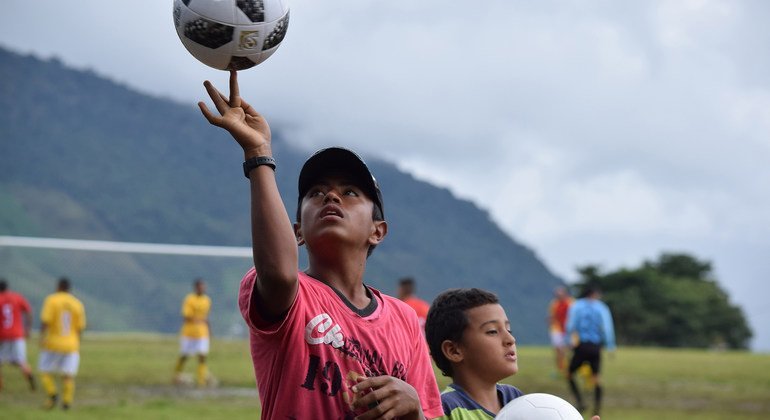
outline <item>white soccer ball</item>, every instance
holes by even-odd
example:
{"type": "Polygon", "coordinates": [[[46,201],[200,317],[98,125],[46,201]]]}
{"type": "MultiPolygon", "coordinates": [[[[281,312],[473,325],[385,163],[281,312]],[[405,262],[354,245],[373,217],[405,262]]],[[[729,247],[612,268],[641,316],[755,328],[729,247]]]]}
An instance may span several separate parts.
{"type": "Polygon", "coordinates": [[[501,420],[584,420],[579,411],[566,401],[558,396],[542,393],[533,393],[524,395],[515,399],[504,406],[495,418],[501,420]]]}
{"type": "Polygon", "coordinates": [[[275,52],[284,38],[289,24],[289,10],[286,0],[174,0],[173,11],[173,19],[178,36],[188,51],[198,60],[211,67],[222,70],[244,70],[263,62],[275,52]]]}

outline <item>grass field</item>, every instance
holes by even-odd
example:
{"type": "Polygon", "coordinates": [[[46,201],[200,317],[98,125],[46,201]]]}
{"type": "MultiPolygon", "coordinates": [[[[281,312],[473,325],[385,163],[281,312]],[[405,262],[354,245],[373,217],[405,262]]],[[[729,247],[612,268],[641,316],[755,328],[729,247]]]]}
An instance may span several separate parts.
{"type": "MultiPolygon", "coordinates": [[[[177,351],[176,337],[149,335],[91,335],[85,337],[81,351],[81,367],[77,380],[77,390],[74,407],[68,413],[57,410],[46,412],[40,408],[44,399],[43,391],[30,392],[17,368],[3,365],[4,388],[0,393],[0,419],[213,419],[258,418],[259,408],[247,342],[239,340],[217,340],[213,342],[209,365],[220,384],[216,389],[197,389],[170,385],[177,351]]],[[[603,420],[664,419],[770,419],[770,355],[741,352],[623,348],[611,358],[604,358],[605,407],[602,414],[603,420]]],[[[545,347],[520,347],[520,373],[506,381],[517,386],[525,392],[545,392],[567,397],[567,385],[553,374],[551,349],[545,347]]],[[[37,346],[34,339],[28,342],[30,361],[37,361],[37,346]]],[[[447,378],[438,375],[440,387],[446,386],[447,378]]],[[[185,371],[192,373],[195,365],[191,359],[185,371]]]]}

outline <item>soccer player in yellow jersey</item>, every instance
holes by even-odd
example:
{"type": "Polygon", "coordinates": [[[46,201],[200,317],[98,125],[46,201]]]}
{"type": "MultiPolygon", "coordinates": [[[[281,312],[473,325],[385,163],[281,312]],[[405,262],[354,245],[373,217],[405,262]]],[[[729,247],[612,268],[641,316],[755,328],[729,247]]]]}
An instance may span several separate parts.
{"type": "Polygon", "coordinates": [[[187,295],[182,306],[182,314],[184,321],[181,331],[180,344],[180,354],[175,371],[175,382],[179,384],[184,365],[188,357],[197,355],[199,362],[196,379],[199,386],[205,385],[209,376],[206,361],[209,350],[209,339],[210,335],[208,317],[211,305],[211,300],[206,294],[206,283],[199,278],[194,281],[194,292],[187,295]]]}
{"type": "Polygon", "coordinates": [[[62,378],[62,393],[61,400],[63,409],[69,409],[73,401],[75,389],[75,378],[79,365],[79,349],[81,335],[86,326],[86,318],[83,304],[70,293],[71,285],[67,278],[62,277],[58,282],[56,293],[50,295],[45,299],[41,312],[41,346],[38,369],[42,376],[40,380],[48,396],[45,407],[49,409],[54,408],[60,396],[52,374],[59,373],[62,378]]]}

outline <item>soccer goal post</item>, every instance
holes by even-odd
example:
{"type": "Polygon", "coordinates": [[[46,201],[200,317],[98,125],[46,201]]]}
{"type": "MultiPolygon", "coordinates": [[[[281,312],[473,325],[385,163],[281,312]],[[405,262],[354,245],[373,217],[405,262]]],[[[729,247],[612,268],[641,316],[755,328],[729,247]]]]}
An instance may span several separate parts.
{"type": "Polygon", "coordinates": [[[0,236],[0,277],[7,279],[11,289],[23,293],[38,311],[45,296],[55,291],[57,280],[61,277],[69,278],[73,287],[73,293],[83,301],[86,307],[90,329],[100,331],[128,331],[177,332],[181,322],[180,307],[186,294],[192,292],[192,282],[200,277],[207,283],[207,293],[212,299],[211,321],[213,335],[243,335],[243,323],[237,309],[237,295],[241,278],[252,264],[252,248],[180,244],[164,244],[9,236],[0,236]]]}

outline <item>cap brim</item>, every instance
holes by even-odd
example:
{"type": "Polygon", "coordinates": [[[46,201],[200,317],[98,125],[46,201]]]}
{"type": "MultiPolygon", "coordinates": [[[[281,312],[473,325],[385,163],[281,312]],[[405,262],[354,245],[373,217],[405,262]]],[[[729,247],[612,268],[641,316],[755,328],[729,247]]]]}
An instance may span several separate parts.
{"type": "Polygon", "coordinates": [[[349,176],[361,188],[380,210],[384,217],[381,192],[375,179],[365,162],[353,151],[338,147],[331,147],[317,151],[304,164],[300,172],[298,186],[299,199],[303,198],[312,186],[325,176],[333,174],[343,174],[349,176]]]}

